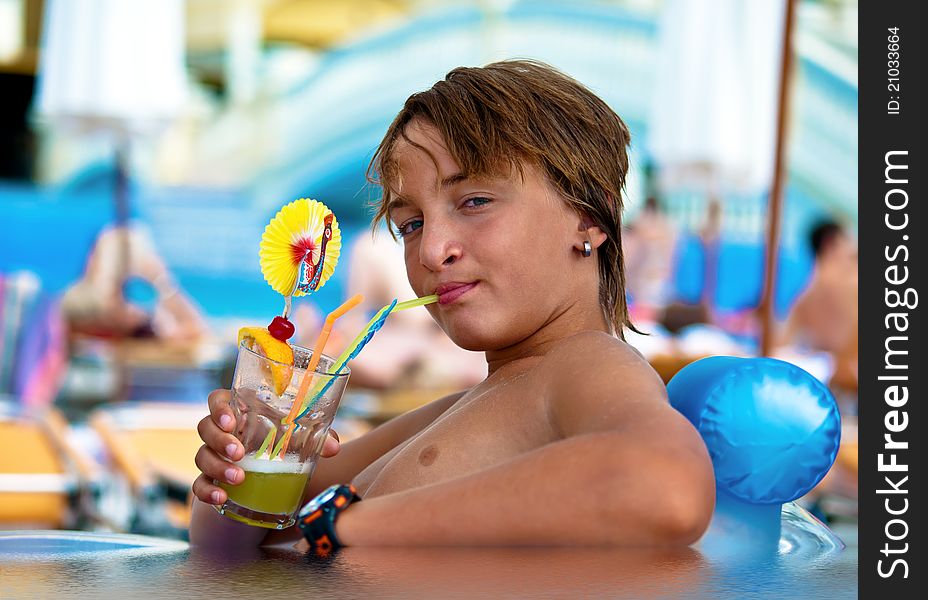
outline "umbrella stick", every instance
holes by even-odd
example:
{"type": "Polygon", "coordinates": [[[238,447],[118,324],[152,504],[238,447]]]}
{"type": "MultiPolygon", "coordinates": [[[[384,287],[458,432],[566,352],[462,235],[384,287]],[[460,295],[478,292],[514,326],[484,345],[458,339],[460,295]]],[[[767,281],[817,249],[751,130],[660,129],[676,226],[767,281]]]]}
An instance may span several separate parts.
{"type": "Polygon", "coordinates": [[[773,347],[775,328],[774,310],[777,261],[781,226],[782,201],[786,180],[786,166],[787,126],[789,118],[789,106],[793,60],[791,40],[794,17],[795,0],[786,0],[783,32],[782,55],[778,103],[777,128],[773,180],[767,209],[766,256],[764,288],[760,306],[762,313],[761,356],[770,356],[773,347]]]}

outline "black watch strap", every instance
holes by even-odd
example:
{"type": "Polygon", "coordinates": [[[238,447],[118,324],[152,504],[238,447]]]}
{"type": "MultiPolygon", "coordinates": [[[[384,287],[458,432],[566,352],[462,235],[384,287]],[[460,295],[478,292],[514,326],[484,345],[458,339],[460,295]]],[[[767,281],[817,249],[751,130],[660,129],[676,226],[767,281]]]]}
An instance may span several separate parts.
{"type": "Polygon", "coordinates": [[[327,556],[342,545],[335,532],[335,522],[339,514],[351,504],[362,500],[352,484],[331,486],[305,505],[299,512],[297,522],[313,553],[319,556],[327,556]]]}

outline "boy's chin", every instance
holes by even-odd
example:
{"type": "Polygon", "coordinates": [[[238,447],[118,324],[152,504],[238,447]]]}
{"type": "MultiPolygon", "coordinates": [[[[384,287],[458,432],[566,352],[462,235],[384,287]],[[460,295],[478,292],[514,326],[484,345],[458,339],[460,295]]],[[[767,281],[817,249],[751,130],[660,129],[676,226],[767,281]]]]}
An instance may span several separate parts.
{"type": "Polygon", "coordinates": [[[444,329],[449,338],[459,347],[465,350],[479,352],[484,352],[502,349],[512,345],[516,341],[501,334],[507,333],[499,328],[490,328],[485,323],[479,326],[447,328],[444,329]]]}
{"type": "Polygon", "coordinates": [[[454,344],[465,350],[471,351],[484,352],[493,348],[494,340],[492,335],[481,325],[467,325],[459,323],[447,324],[449,323],[441,323],[441,328],[454,344]]]}
{"type": "Polygon", "coordinates": [[[480,352],[495,351],[510,347],[529,337],[540,327],[540,323],[528,318],[520,311],[508,311],[497,309],[486,310],[485,306],[465,305],[456,310],[438,314],[436,321],[444,332],[456,345],[465,350],[480,352]]]}
{"type": "Polygon", "coordinates": [[[474,335],[474,332],[468,332],[459,334],[455,333],[450,333],[446,331],[449,337],[456,346],[469,351],[484,352],[492,348],[488,344],[489,340],[479,335],[474,335]]]}

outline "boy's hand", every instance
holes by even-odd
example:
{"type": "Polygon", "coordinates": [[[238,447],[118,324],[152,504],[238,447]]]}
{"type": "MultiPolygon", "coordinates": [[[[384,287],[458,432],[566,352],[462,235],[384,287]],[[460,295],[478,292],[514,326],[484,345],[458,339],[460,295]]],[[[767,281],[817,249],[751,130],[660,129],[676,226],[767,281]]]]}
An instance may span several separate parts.
{"type": "MultiPolygon", "coordinates": [[[[240,441],[232,434],[235,428],[235,420],[230,405],[231,391],[223,389],[213,391],[209,396],[208,403],[210,414],[198,423],[198,433],[204,444],[197,452],[195,462],[201,473],[194,482],[192,488],[194,495],[202,501],[209,504],[221,504],[227,500],[226,491],[214,484],[214,480],[236,485],[244,480],[244,471],[228,461],[240,460],[244,454],[244,449],[240,441]]],[[[334,457],[341,449],[336,431],[330,430],[321,453],[322,458],[334,457]]]]}

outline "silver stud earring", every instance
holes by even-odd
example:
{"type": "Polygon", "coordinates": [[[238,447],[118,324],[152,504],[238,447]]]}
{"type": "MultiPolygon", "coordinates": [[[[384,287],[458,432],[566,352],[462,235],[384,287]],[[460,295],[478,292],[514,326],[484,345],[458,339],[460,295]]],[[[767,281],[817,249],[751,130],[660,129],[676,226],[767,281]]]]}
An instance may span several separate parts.
{"type": "Polygon", "coordinates": [[[592,254],[592,245],[590,241],[585,241],[583,242],[583,246],[582,255],[585,257],[590,257],[592,254]]]}

